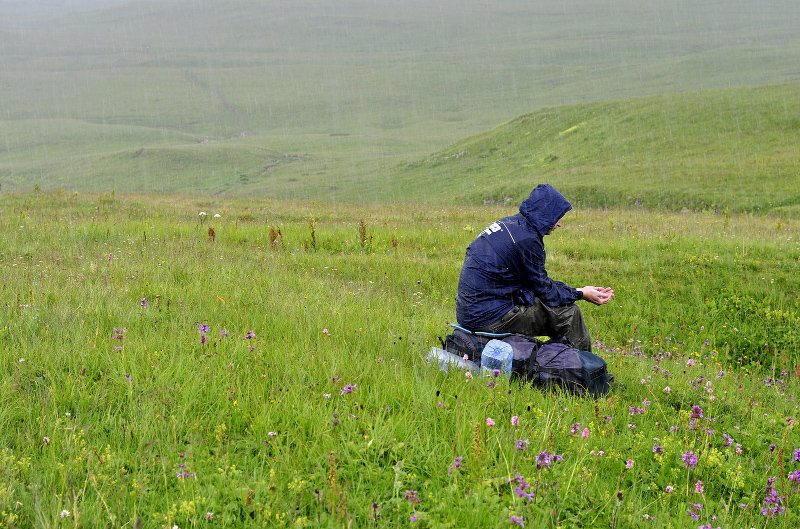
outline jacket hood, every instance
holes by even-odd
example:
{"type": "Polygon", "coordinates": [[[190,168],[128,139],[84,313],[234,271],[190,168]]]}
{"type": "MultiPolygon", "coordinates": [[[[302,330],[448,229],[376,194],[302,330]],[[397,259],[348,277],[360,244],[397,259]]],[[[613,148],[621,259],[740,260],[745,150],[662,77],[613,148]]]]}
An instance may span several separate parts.
{"type": "Polygon", "coordinates": [[[550,232],[556,224],[572,207],[565,197],[561,194],[549,184],[540,184],[531,192],[530,196],[521,203],[520,208],[520,212],[533,227],[543,236],[550,232]]]}

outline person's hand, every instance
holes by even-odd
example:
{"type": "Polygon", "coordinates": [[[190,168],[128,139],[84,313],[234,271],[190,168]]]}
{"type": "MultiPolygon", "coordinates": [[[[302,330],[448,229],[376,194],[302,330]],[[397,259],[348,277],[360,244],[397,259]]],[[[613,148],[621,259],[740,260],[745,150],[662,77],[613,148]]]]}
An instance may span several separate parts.
{"type": "Polygon", "coordinates": [[[583,294],[583,299],[597,305],[602,305],[608,302],[613,297],[614,293],[613,289],[605,287],[586,286],[578,290],[581,290],[583,294]]]}

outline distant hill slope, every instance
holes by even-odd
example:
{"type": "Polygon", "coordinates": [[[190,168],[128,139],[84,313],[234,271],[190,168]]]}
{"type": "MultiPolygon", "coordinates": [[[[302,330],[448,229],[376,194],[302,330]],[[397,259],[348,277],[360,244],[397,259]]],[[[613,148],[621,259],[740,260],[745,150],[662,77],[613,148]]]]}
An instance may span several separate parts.
{"type": "Polygon", "coordinates": [[[510,199],[516,201],[526,196],[536,182],[549,182],[559,187],[578,204],[590,206],[632,206],[673,209],[708,209],[791,215],[800,215],[800,83],[772,86],[693,92],[637,98],[627,100],[550,108],[524,115],[487,132],[466,139],[400,171],[384,184],[396,195],[422,200],[433,197],[456,202],[496,202],[510,199]]]}
{"type": "MultiPolygon", "coordinates": [[[[271,151],[260,145],[255,137],[222,142],[187,143],[132,149],[120,147],[132,130],[120,128],[115,136],[106,131],[104,152],[70,159],[69,167],[52,163],[51,173],[73,175],[62,180],[51,177],[47,187],[73,188],[80,179],[84,189],[181,192],[190,188],[193,192],[359,202],[435,202],[468,204],[518,202],[540,181],[555,184],[577,206],[709,210],[799,216],[800,204],[800,83],[779,85],[690,92],[548,108],[525,115],[412,162],[399,155],[392,164],[379,168],[371,158],[359,159],[359,151],[341,150],[336,160],[357,170],[349,171],[333,170],[312,155],[271,151]],[[127,174],[139,174],[138,178],[127,180],[127,174]]],[[[0,179],[7,181],[10,177],[0,164],[0,179]]],[[[51,122],[51,133],[66,124],[51,122]]],[[[172,132],[169,141],[181,141],[181,135],[172,132]]],[[[91,136],[91,126],[80,128],[91,136]]],[[[35,182],[42,174],[28,175],[35,182]]],[[[68,151],[69,138],[62,139],[68,151]]]]}

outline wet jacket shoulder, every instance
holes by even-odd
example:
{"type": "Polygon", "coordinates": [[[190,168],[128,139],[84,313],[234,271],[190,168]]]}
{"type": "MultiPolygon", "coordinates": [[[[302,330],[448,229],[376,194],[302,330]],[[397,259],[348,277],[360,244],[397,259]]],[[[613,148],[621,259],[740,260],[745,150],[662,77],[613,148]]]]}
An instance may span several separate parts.
{"type": "Polygon", "coordinates": [[[532,305],[537,297],[548,306],[560,306],[572,303],[581,297],[574,288],[549,278],[545,269],[546,254],[542,237],[552,230],[557,222],[571,207],[568,201],[550,185],[539,185],[520,206],[520,213],[498,220],[485,229],[468,247],[459,280],[456,308],[458,322],[468,328],[482,328],[500,318],[516,304],[532,305]]]}

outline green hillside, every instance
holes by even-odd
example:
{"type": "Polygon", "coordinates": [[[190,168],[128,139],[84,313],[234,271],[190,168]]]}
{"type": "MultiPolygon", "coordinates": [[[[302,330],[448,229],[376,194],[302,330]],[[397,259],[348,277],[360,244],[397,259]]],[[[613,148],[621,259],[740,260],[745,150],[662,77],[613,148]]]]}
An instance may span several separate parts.
{"type": "MultiPolygon", "coordinates": [[[[26,182],[42,182],[44,187],[148,191],[153,189],[180,191],[184,185],[205,194],[247,194],[288,198],[299,197],[342,201],[482,203],[516,202],[527,194],[535,183],[549,181],[563,190],[577,205],[598,207],[627,206],[650,208],[732,211],[796,216],[800,210],[800,150],[796,141],[800,132],[800,84],[793,84],[660,95],[607,102],[546,108],[458,142],[448,148],[412,162],[399,155],[378,158],[363,157],[360,149],[337,147],[325,161],[308,152],[292,153],[266,149],[253,137],[230,141],[124,148],[130,129],[112,135],[105,129],[105,152],[82,156],[67,156],[68,164],[54,161],[48,166],[26,166],[25,162],[5,164],[4,182],[11,182],[11,189],[24,188],[26,182]],[[341,173],[336,167],[348,163],[355,170],[341,173]]],[[[324,144],[310,139],[309,144],[323,150],[324,144]]],[[[69,149],[69,138],[64,138],[63,153],[69,149]]],[[[39,146],[39,151],[52,151],[53,147],[39,146]]],[[[174,131],[162,137],[179,137],[174,131]]]]}
{"type": "MultiPolygon", "coordinates": [[[[796,30],[800,4],[791,0],[756,3],[746,0],[688,5],[682,0],[593,2],[444,0],[440,2],[344,0],[333,5],[319,0],[290,2],[239,0],[222,3],[205,0],[86,2],[76,1],[0,2],[0,84],[0,184],[3,190],[49,189],[173,191],[349,200],[393,200],[414,196],[432,199],[427,184],[418,190],[386,185],[406,180],[404,167],[453,143],[536,109],[667,93],[797,81],[800,61],[800,34],[796,30]]],[[[466,198],[483,198],[478,188],[466,198]]],[[[423,174],[412,170],[411,181],[423,174]]]]}
{"type": "Polygon", "coordinates": [[[402,180],[392,182],[397,191],[417,188],[416,182],[426,181],[425,194],[443,197],[450,193],[456,202],[500,201],[525,197],[535,181],[554,182],[579,204],[598,207],[626,205],[650,208],[719,210],[796,215],[800,212],[800,83],[766,87],[699,92],[648,97],[622,101],[552,108],[528,114],[483,134],[458,142],[449,148],[407,168],[402,180]]]}

